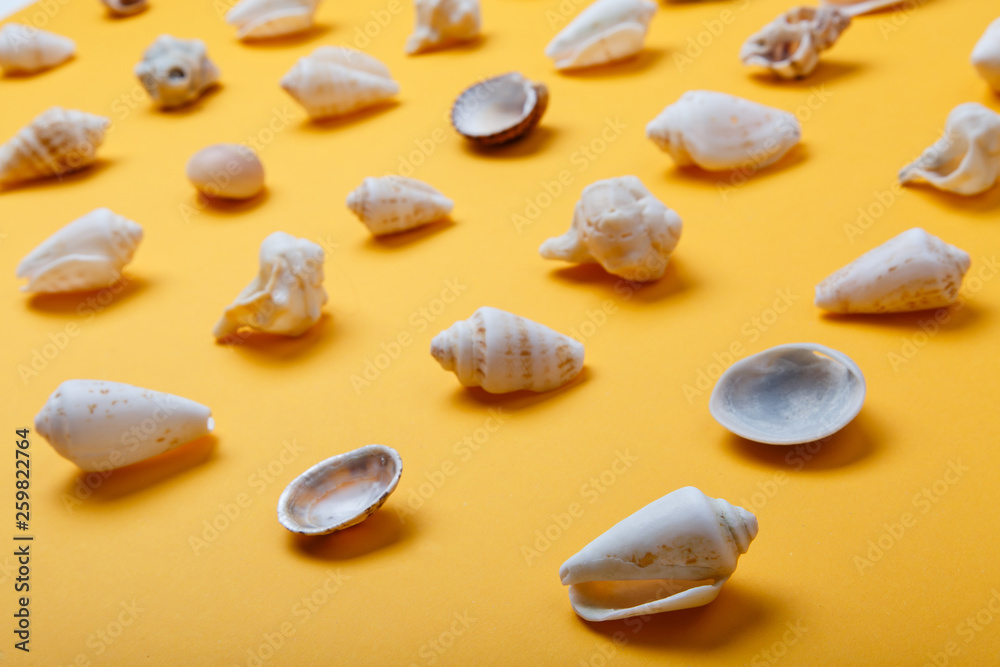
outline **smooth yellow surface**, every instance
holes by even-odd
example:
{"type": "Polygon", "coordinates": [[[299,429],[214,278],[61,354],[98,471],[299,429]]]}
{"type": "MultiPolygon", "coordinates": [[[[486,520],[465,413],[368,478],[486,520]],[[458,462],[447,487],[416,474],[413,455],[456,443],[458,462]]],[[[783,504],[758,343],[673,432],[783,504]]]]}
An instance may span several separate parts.
{"type": "MultiPolygon", "coordinates": [[[[96,0],[34,5],[18,17],[76,38],[80,53],[70,64],[33,78],[0,80],[0,137],[6,139],[51,104],[104,114],[114,121],[97,167],[75,176],[0,193],[3,429],[28,426],[55,386],[71,377],[113,380],[180,394],[213,408],[215,436],[102,479],[81,475],[37,436],[32,437],[32,651],[13,650],[13,555],[0,557],[0,652],[13,664],[416,664],[899,665],[996,663],[1000,643],[997,385],[1000,293],[996,266],[1000,188],[970,199],[895,185],[895,172],[939,136],[949,109],[966,100],[1000,107],[968,62],[970,50],[998,9],[986,0],[939,0],[857,19],[810,79],[782,83],[744,69],[736,58],[741,41],[791,4],[766,0],[661,4],[643,54],[631,62],[578,74],[555,73],[542,48],[579,6],[568,0],[485,0],[483,40],[471,46],[410,58],[402,54],[414,13],[402,0],[324,3],[316,31],[275,44],[244,45],[221,19],[222,3],[156,0],[138,17],[110,20],[96,0]],[[745,506],[759,517],[760,533],[718,599],[707,607],[626,622],[586,623],[574,615],[557,574],[560,563],[610,526],[651,501],[685,484],[745,506]],[[757,445],[728,434],[707,412],[710,378],[736,357],[795,341],[815,341],[849,354],[867,375],[868,398],[857,420],[817,449],[757,445]],[[585,339],[587,364],[582,380],[550,395],[497,397],[464,389],[427,354],[431,336],[484,304],[507,309],[585,339]],[[594,180],[632,173],[684,219],[684,234],[663,280],[634,287],[592,268],[571,268],[538,257],[538,244],[568,228],[579,190],[594,180]],[[729,176],[679,169],[644,137],[644,124],[688,89],[718,89],[799,113],[804,143],[781,162],[734,188],[729,176]],[[811,303],[815,283],[859,254],[916,225],[971,253],[965,307],[941,312],[944,325],[930,326],[934,314],[837,318],[822,315],[811,303]],[[275,229],[311,239],[325,247],[328,302],[322,323],[298,341],[258,337],[238,346],[217,345],[209,333],[222,310],[255,274],[260,241],[275,229]],[[13,274],[17,261],[58,227],[100,205],[142,223],[146,236],[127,272],[131,285],[93,315],[84,296],[34,297],[21,293],[13,274]],[[318,460],[370,443],[391,444],[405,459],[401,485],[381,511],[359,526],[324,538],[299,539],[278,525],[274,507],[285,484],[318,460]],[[313,125],[276,83],[297,59],[321,44],[357,45],[386,63],[402,87],[397,103],[345,120],[313,125]],[[541,125],[527,140],[490,153],[466,145],[445,121],[453,97],[476,79],[512,70],[547,83],[552,101],[541,125]],[[454,224],[375,242],[343,203],[363,178],[402,170],[455,198],[454,224]],[[221,87],[187,111],[154,112],[130,70],[159,33],[203,38],[222,73],[221,87]],[[267,172],[267,197],[246,205],[200,207],[183,171],[188,157],[207,144],[254,140],[267,172]],[[22,379],[37,350],[39,372],[22,379]]],[[[13,534],[12,482],[3,496],[13,534]]],[[[9,442],[3,478],[14,480],[9,442]]]]}

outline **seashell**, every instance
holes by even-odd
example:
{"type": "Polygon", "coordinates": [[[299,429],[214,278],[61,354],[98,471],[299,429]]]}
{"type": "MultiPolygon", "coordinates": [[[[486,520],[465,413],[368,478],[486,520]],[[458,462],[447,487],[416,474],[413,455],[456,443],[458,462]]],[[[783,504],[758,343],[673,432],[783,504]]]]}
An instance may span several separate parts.
{"type": "Polygon", "coordinates": [[[44,177],[59,176],[82,169],[96,162],[96,151],[103,142],[110,119],[80,111],[52,107],[38,116],[9,141],[0,147],[0,185],[12,185],[44,177]]]}
{"type": "Polygon", "coordinates": [[[479,0],[414,0],[416,15],[416,24],[414,32],[408,39],[405,48],[406,54],[414,54],[471,40],[479,35],[481,23],[479,0]]]}
{"type": "Polygon", "coordinates": [[[451,123],[460,134],[473,142],[483,146],[499,145],[521,138],[537,125],[548,105],[548,88],[543,84],[529,81],[519,73],[513,72],[484,80],[468,88],[461,93],[453,104],[451,112],[451,123]]]}
{"type": "Polygon", "coordinates": [[[985,32],[976,44],[971,55],[971,61],[982,78],[996,91],[1000,92],[1000,17],[989,25],[985,32]]]}
{"type": "Polygon", "coordinates": [[[105,208],[98,208],[64,226],[29,253],[17,266],[16,275],[29,281],[22,291],[47,293],[97,289],[111,285],[121,277],[122,268],[130,262],[143,235],[141,226],[105,208]]]}
{"type": "Polygon", "coordinates": [[[237,39],[246,40],[262,39],[290,35],[303,32],[314,26],[314,17],[319,5],[319,0],[241,0],[227,12],[225,18],[226,22],[237,27],[237,39]]]}
{"type": "Polygon", "coordinates": [[[905,0],[822,0],[821,6],[832,6],[837,8],[843,13],[851,17],[869,13],[901,4],[905,0]]]}
{"type": "Polygon", "coordinates": [[[399,92],[399,85],[392,79],[389,71],[385,65],[370,55],[346,47],[320,46],[309,55],[299,59],[281,80],[281,87],[303,106],[311,118],[319,119],[349,114],[387,100],[399,92]]]}
{"type": "Polygon", "coordinates": [[[144,53],[142,61],[134,67],[134,72],[158,108],[169,109],[183,106],[197,99],[218,80],[219,70],[208,57],[205,43],[198,39],[182,39],[162,34],[144,53]]]}
{"type": "Polygon", "coordinates": [[[740,59],[744,65],[766,67],[782,78],[789,79],[804,77],[812,72],[819,62],[819,54],[833,45],[850,24],[852,18],[835,7],[827,6],[816,7],[800,6],[786,12],[746,40],[740,51],[740,59]]]}
{"type": "Polygon", "coordinates": [[[554,60],[555,67],[560,70],[589,67],[622,60],[633,56],[641,51],[652,18],[656,11],[656,4],[647,0],[596,0],[555,36],[545,49],[545,55],[554,60]]]}
{"type": "Polygon", "coordinates": [[[101,0],[112,15],[123,17],[133,15],[141,12],[146,9],[148,4],[147,0],[101,0]]]}
{"type": "Polygon", "coordinates": [[[0,66],[6,74],[31,74],[60,65],[74,56],[76,49],[75,41],[67,37],[21,24],[11,23],[0,28],[0,66]]]}
{"type": "Polygon", "coordinates": [[[526,389],[537,392],[547,391],[569,383],[583,369],[584,349],[582,343],[531,320],[492,307],[481,307],[467,320],[459,321],[435,336],[431,344],[431,354],[445,370],[454,371],[461,384],[468,387],[479,386],[491,393],[503,393],[526,389]]]}
{"type": "Polygon", "coordinates": [[[915,311],[946,306],[956,301],[964,276],[971,264],[970,256],[964,251],[947,243],[919,228],[913,228],[902,233],[868,252],[823,280],[816,288],[815,304],[825,310],[836,313],[883,313],[915,311]]]}
{"type": "Polygon", "coordinates": [[[453,210],[454,202],[429,185],[413,178],[390,175],[378,178],[365,178],[361,185],[347,196],[347,206],[369,229],[376,236],[395,233],[415,228],[444,218],[453,210]]]}
{"type": "Polygon", "coordinates": [[[670,256],[679,242],[682,226],[680,217],[654,197],[635,175],[597,181],[585,188],[576,206],[570,230],[561,236],[548,239],[540,246],[540,254],[547,259],[558,259],[576,263],[597,262],[608,272],[631,281],[646,281],[659,279],[663,274],[670,256]]]}
{"type": "Polygon", "coordinates": [[[260,193],[264,187],[264,172],[263,165],[254,151],[247,146],[236,144],[214,144],[199,151],[190,158],[186,167],[186,175],[198,191],[210,198],[237,199],[248,199],[260,193]]]}
{"type": "Polygon", "coordinates": [[[925,150],[919,158],[899,171],[900,182],[904,184],[923,179],[936,188],[964,195],[974,195],[991,188],[1000,176],[1000,115],[978,103],[968,102],[957,106],[949,113],[942,138],[925,150]]]}
{"type": "Polygon", "coordinates": [[[697,488],[688,486],[672,492],[647,505],[603,533],[562,565],[559,572],[562,584],[568,586],[571,605],[578,615],[589,621],[604,621],[701,606],[712,602],[735,571],[739,556],[745,553],[758,532],[758,521],[750,511],[721,499],[710,498],[697,488]]]}
{"type": "Polygon", "coordinates": [[[308,469],[289,484],[279,498],[277,509],[279,522],[291,532],[307,535],[324,535],[353,526],[363,521],[381,507],[397,486],[402,472],[402,460],[397,451],[384,445],[372,444],[325,460],[308,469]]]}
{"type": "Polygon", "coordinates": [[[794,343],[777,346],[735,362],[719,378],[709,400],[709,411],[721,425],[734,434],[758,442],[776,445],[792,445],[816,441],[836,433],[849,423],[860,412],[867,391],[863,375],[858,365],[843,353],[815,343],[794,343]]]}
{"type": "Polygon", "coordinates": [[[274,232],[263,241],[260,250],[260,272],[225,311],[213,330],[215,338],[223,338],[245,327],[264,332],[294,336],[301,336],[320,319],[322,306],[327,302],[327,294],[322,284],[324,277],[323,265],[324,253],[320,246],[305,239],[298,239],[284,232],[274,232]]]}
{"type": "Polygon", "coordinates": [[[695,164],[707,170],[722,171],[749,165],[756,169],[765,167],[777,161],[799,142],[801,131],[799,123],[793,114],[724,93],[697,90],[684,93],[678,101],[666,107],[658,116],[648,123],[646,129],[647,137],[669,154],[679,166],[695,164]]]}
{"type": "Polygon", "coordinates": [[[104,471],[126,466],[152,457],[204,436],[213,430],[214,422],[209,408],[186,398],[121,383],[95,380],[68,380],[58,386],[35,419],[35,428],[59,454],[86,471],[104,471]]]}

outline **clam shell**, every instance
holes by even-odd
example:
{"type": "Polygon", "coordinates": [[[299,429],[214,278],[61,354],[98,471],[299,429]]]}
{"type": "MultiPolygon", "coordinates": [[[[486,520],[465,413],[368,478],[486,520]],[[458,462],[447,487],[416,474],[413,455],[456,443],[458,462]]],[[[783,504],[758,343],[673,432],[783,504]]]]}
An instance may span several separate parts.
{"type": "Polygon", "coordinates": [[[82,169],[97,161],[96,151],[103,142],[110,120],[104,117],[78,111],[52,107],[38,116],[9,141],[0,147],[0,185],[12,185],[44,177],[58,176],[82,169]]]}
{"type": "Polygon", "coordinates": [[[803,6],[794,8],[784,13],[761,30],[747,39],[741,48],[740,59],[744,65],[766,67],[779,76],[786,79],[803,77],[811,73],[819,63],[819,54],[833,45],[850,24],[852,18],[835,7],[826,6],[820,7],[803,6]]]}
{"type": "Polygon", "coordinates": [[[736,435],[759,442],[777,445],[791,445],[815,441],[836,433],[849,423],[859,412],[864,401],[866,387],[863,375],[858,365],[843,353],[815,343],[795,343],[777,346],[738,361],[728,368],[719,379],[710,397],[709,409],[713,417],[723,426],[736,435]]]}
{"type": "Polygon", "coordinates": [[[451,124],[460,134],[477,144],[485,146],[499,145],[522,138],[539,122],[548,105],[548,90],[544,84],[531,82],[519,73],[513,72],[484,80],[464,90],[454,102],[451,112],[451,124]]]}
{"type": "Polygon", "coordinates": [[[320,0],[240,0],[225,16],[226,22],[237,27],[237,39],[246,40],[264,39],[302,33],[314,25],[314,18],[320,0]]]}
{"type": "Polygon", "coordinates": [[[140,13],[146,9],[148,5],[147,0],[101,0],[111,14],[115,16],[129,16],[140,13]]]}
{"type": "Polygon", "coordinates": [[[598,0],[587,7],[556,36],[545,49],[545,55],[553,60],[558,70],[588,67],[622,60],[634,56],[642,50],[651,19],[656,11],[656,4],[647,0],[598,0]]]}
{"type": "Polygon", "coordinates": [[[288,531],[306,535],[324,535],[358,524],[367,518],[382,506],[397,486],[402,472],[402,460],[397,451],[387,446],[373,444],[325,460],[311,467],[290,483],[280,496],[277,508],[278,520],[288,531]]]}
{"type": "Polygon", "coordinates": [[[219,70],[208,57],[205,43],[199,39],[182,39],[167,35],[160,35],[144,53],[142,61],[134,67],[134,72],[158,108],[169,109],[183,106],[197,99],[218,80],[219,70]]]}
{"type": "Polygon", "coordinates": [[[1000,92],[1000,17],[991,23],[976,44],[971,55],[971,62],[981,77],[996,91],[1000,92]]]}
{"type": "Polygon", "coordinates": [[[31,74],[60,65],[73,57],[77,48],[73,40],[61,35],[16,23],[9,23],[0,28],[0,66],[6,74],[31,74]]]}
{"type": "Polygon", "coordinates": [[[374,57],[348,47],[320,46],[309,55],[299,59],[281,80],[280,86],[302,105],[312,119],[319,119],[340,116],[352,113],[387,100],[399,92],[399,85],[393,80],[387,67],[374,57]]]}
{"type": "Polygon", "coordinates": [[[361,185],[349,194],[346,202],[348,207],[369,229],[373,235],[379,236],[409,230],[444,218],[452,211],[454,203],[433,187],[416,179],[393,175],[376,178],[365,178],[361,185]]]}
{"type": "Polygon", "coordinates": [[[254,197],[264,189],[264,168],[256,153],[247,146],[236,144],[214,144],[199,151],[190,158],[186,166],[186,175],[196,189],[207,197],[239,200],[254,197]]]}
{"type": "Polygon", "coordinates": [[[406,42],[405,53],[414,54],[471,40],[479,35],[481,22],[480,0],[414,0],[416,15],[416,24],[414,32],[406,42]]]}

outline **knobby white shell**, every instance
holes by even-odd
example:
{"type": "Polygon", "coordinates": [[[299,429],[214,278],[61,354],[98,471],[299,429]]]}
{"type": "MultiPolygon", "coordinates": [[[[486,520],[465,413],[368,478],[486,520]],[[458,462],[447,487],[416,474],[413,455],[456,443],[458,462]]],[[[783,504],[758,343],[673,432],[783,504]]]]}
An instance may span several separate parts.
{"type": "Polygon", "coordinates": [[[147,0],[101,0],[111,14],[117,16],[129,16],[141,12],[147,8],[147,0]]]}
{"type": "Polygon", "coordinates": [[[108,470],[129,465],[165,452],[210,433],[215,428],[210,409],[189,399],[122,383],[93,380],[68,380],[57,387],[35,419],[35,428],[61,455],[86,471],[108,470]]]}
{"type": "Polygon", "coordinates": [[[728,368],[719,379],[710,397],[709,409],[713,417],[725,428],[736,435],[759,442],[776,445],[793,445],[819,440],[840,431],[859,413],[864,401],[866,387],[861,368],[843,353],[815,343],[795,343],[777,346],[738,361],[728,368]]]}
{"type": "Polygon", "coordinates": [[[570,230],[561,236],[548,239],[540,247],[540,255],[547,259],[558,259],[575,263],[598,262],[608,272],[632,281],[656,280],[664,274],[669,258],[679,242],[682,226],[680,217],[654,197],[635,175],[596,181],[585,188],[576,206],[570,230]]]}
{"type": "Polygon", "coordinates": [[[225,311],[213,330],[215,338],[223,338],[245,327],[264,332],[294,336],[301,336],[321,318],[321,309],[328,297],[323,285],[324,273],[323,269],[324,253],[320,246],[306,239],[300,239],[283,232],[274,232],[263,241],[260,250],[260,272],[225,311]]]}
{"type": "Polygon", "coordinates": [[[429,185],[413,178],[391,175],[375,178],[365,178],[361,185],[347,196],[347,206],[369,229],[375,236],[390,234],[415,228],[444,218],[453,210],[454,202],[429,185]]]}
{"type": "Polygon", "coordinates": [[[745,553],[758,532],[758,521],[751,512],[720,499],[712,499],[696,488],[688,486],[669,493],[629,516],[598,537],[562,565],[559,574],[563,585],[568,586],[571,605],[577,614],[588,621],[604,621],[701,606],[712,602],[735,571],[739,556],[745,553]]]}
{"type": "Polygon", "coordinates": [[[851,22],[851,17],[834,7],[826,6],[821,7],[801,6],[787,11],[744,42],[740,52],[740,59],[744,65],[766,67],[782,78],[791,79],[806,76],[814,70],[819,61],[819,54],[832,46],[851,22]]]}
{"type": "Polygon", "coordinates": [[[225,16],[226,22],[237,27],[237,38],[244,40],[262,39],[290,35],[303,32],[314,26],[314,17],[319,5],[319,0],[240,0],[225,16]]]}
{"type": "Polygon", "coordinates": [[[479,386],[491,393],[503,393],[526,389],[537,392],[547,391],[561,386],[571,381],[583,368],[584,348],[581,343],[531,320],[492,307],[481,307],[467,320],[459,321],[435,336],[431,344],[431,354],[445,370],[454,371],[463,386],[479,386]]]}
{"type": "Polygon", "coordinates": [[[21,24],[11,23],[0,28],[0,66],[6,74],[30,74],[54,67],[67,61],[75,54],[76,48],[75,42],[67,37],[21,24]]]}
{"type": "Polygon", "coordinates": [[[66,110],[60,107],[52,107],[38,116],[9,141],[0,147],[0,185],[13,185],[39,178],[58,176],[82,169],[96,162],[96,151],[103,142],[110,120],[104,117],[74,110],[66,110]]]}
{"type": "Polygon", "coordinates": [[[198,39],[182,39],[162,34],[144,53],[142,61],[134,67],[134,72],[157,107],[167,109],[179,107],[191,103],[217,82],[220,72],[208,57],[205,43],[198,39]]]}
{"type": "Polygon", "coordinates": [[[857,16],[900,4],[905,0],[822,0],[822,5],[828,5],[836,7],[849,16],[857,16]]]}
{"type": "Polygon", "coordinates": [[[199,151],[190,158],[186,166],[186,175],[198,191],[210,198],[237,199],[248,199],[260,193],[264,186],[264,168],[256,153],[248,147],[240,144],[214,144],[199,151]]]}
{"type": "Polygon", "coordinates": [[[96,289],[111,285],[121,277],[122,268],[130,262],[143,235],[141,226],[105,208],[99,208],[77,219],[60,229],[29,253],[17,266],[16,275],[29,281],[22,291],[49,293],[96,289]]]}
{"type": "Polygon", "coordinates": [[[868,252],[823,280],[816,288],[815,305],[828,311],[838,313],[879,313],[906,312],[941,307],[954,303],[957,299],[963,278],[971,263],[968,253],[939,239],[920,228],[913,228],[902,233],[868,252]]]}
{"type": "Polygon", "coordinates": [[[668,106],[646,126],[647,137],[671,156],[679,166],[695,164],[705,169],[715,171],[735,169],[739,167],[763,168],[777,161],[799,142],[801,131],[800,124],[793,114],[724,93],[698,90],[684,93],[678,101],[668,106]]]}
{"type": "Polygon", "coordinates": [[[596,0],[555,36],[545,49],[545,55],[554,60],[555,67],[560,70],[586,67],[618,61],[633,56],[641,51],[652,18],[656,11],[656,4],[647,0],[596,0]]]}
{"type": "Polygon", "coordinates": [[[320,46],[309,55],[299,59],[280,81],[281,87],[303,106],[311,118],[318,119],[345,115],[374,105],[387,100],[399,92],[399,85],[393,80],[387,67],[375,58],[365,53],[346,47],[320,46]]]}
{"type": "Polygon", "coordinates": [[[279,522],[290,531],[306,535],[324,535],[353,526],[363,521],[381,507],[397,486],[402,472],[402,460],[397,451],[387,446],[373,444],[325,460],[311,467],[290,483],[280,496],[277,508],[279,522]]]}
{"type": "Polygon", "coordinates": [[[995,90],[1000,92],[1000,17],[991,23],[974,47],[971,56],[971,61],[981,77],[995,90]]]}
{"type": "Polygon", "coordinates": [[[487,79],[471,86],[462,92],[454,102],[451,112],[451,122],[456,131],[474,143],[484,146],[498,145],[522,138],[538,124],[547,107],[548,101],[548,89],[544,84],[532,82],[519,73],[514,72],[487,79]]]}
{"type": "Polygon", "coordinates": [[[406,53],[413,54],[471,40],[479,35],[481,22],[480,0],[414,0],[416,15],[416,23],[414,33],[408,38],[405,48],[406,53]]]}

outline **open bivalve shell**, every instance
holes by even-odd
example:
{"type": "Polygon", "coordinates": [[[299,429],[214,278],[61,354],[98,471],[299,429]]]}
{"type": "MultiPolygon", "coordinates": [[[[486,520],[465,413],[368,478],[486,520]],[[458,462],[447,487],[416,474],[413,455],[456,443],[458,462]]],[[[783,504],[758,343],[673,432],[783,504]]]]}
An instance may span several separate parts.
{"type": "Polygon", "coordinates": [[[710,397],[709,410],[719,423],[734,434],[758,442],[777,445],[792,445],[815,441],[836,433],[854,419],[863,405],[866,389],[863,375],[858,365],[843,353],[815,343],[796,343],[777,346],[738,361],[728,368],[719,379],[710,397]]]}
{"type": "Polygon", "coordinates": [[[16,23],[9,23],[0,28],[0,66],[6,74],[30,74],[54,67],[67,61],[75,54],[76,46],[73,40],[61,35],[16,23]]]}
{"type": "Polygon", "coordinates": [[[314,17],[320,0],[242,0],[227,12],[225,18],[226,22],[237,27],[237,39],[246,40],[264,39],[295,34],[306,31],[314,25],[314,17]]]}
{"type": "Polygon", "coordinates": [[[531,82],[519,73],[514,72],[487,79],[468,88],[459,95],[453,105],[451,113],[451,123],[459,133],[474,143],[485,146],[497,145],[520,139],[538,124],[547,107],[548,101],[548,90],[544,84],[531,82]]]}
{"type": "Polygon", "coordinates": [[[80,111],[52,107],[35,118],[11,139],[0,147],[0,185],[14,185],[40,178],[59,176],[86,168],[97,161],[97,150],[102,144],[110,122],[108,118],[80,111]]]}
{"type": "Polygon", "coordinates": [[[971,61],[982,78],[996,91],[1000,92],[1000,17],[989,25],[985,32],[976,44],[971,55],[971,61]]]}
{"type": "Polygon", "coordinates": [[[144,53],[142,61],[135,66],[134,72],[156,106],[163,109],[177,108],[193,102],[218,81],[220,71],[208,57],[206,44],[201,39],[183,39],[161,34],[144,53]]]}
{"type": "Polygon", "coordinates": [[[557,70],[589,67],[622,60],[638,54],[642,49],[651,20],[656,11],[656,4],[647,0],[598,0],[587,7],[550,42],[545,50],[545,55],[553,59],[557,70]]]}
{"type": "Polygon", "coordinates": [[[305,535],[325,535],[360,523],[381,507],[397,486],[402,472],[402,460],[397,451],[384,445],[373,444],[325,460],[311,467],[290,483],[280,496],[277,509],[279,522],[289,531],[305,535]]]}
{"type": "Polygon", "coordinates": [[[656,500],[615,525],[565,562],[560,569],[561,584],[568,586],[571,605],[577,614],[588,621],[604,621],[701,606],[713,601],[735,570],[739,556],[745,553],[758,532],[758,521],[751,512],[720,499],[712,499],[695,487],[683,487],[656,500]]]}
{"type": "Polygon", "coordinates": [[[106,7],[111,15],[118,17],[122,17],[134,15],[143,11],[147,8],[148,4],[147,0],[101,0],[106,7]]]}
{"type": "Polygon", "coordinates": [[[327,45],[318,47],[310,54],[299,59],[280,81],[281,87],[302,105],[312,120],[343,116],[376,105],[389,99],[399,92],[399,84],[393,80],[387,67],[374,57],[355,49],[327,45]]]}
{"type": "Polygon", "coordinates": [[[837,8],[843,13],[849,16],[857,16],[902,4],[905,0],[822,0],[821,6],[829,5],[837,8]]]}
{"type": "Polygon", "coordinates": [[[790,79],[807,76],[818,66],[820,53],[833,45],[850,24],[851,18],[836,8],[827,6],[821,7],[800,6],[787,11],[755,34],[748,38],[741,48],[740,59],[744,65],[766,67],[782,78],[790,79]]]}

